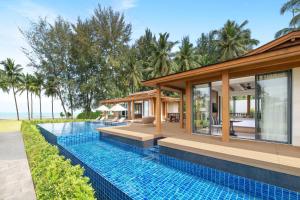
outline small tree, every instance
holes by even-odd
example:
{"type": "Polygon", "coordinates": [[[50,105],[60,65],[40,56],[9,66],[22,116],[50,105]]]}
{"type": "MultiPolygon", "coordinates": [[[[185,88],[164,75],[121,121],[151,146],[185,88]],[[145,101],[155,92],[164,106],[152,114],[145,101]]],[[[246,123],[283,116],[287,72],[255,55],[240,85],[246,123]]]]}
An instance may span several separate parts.
{"type": "Polygon", "coordinates": [[[65,117],[65,114],[62,112],[60,112],[60,116],[61,118],[65,117]]]}

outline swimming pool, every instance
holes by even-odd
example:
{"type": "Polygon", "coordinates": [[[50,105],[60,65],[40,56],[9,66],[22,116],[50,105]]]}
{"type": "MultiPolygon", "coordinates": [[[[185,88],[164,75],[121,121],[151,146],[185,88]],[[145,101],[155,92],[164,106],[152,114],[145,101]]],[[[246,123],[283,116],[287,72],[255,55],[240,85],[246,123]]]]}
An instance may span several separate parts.
{"type": "Polygon", "coordinates": [[[60,149],[62,154],[71,159],[74,164],[80,164],[86,168],[86,175],[90,177],[92,184],[96,191],[98,198],[111,199],[291,199],[300,200],[300,194],[289,190],[228,173],[204,166],[160,154],[157,147],[147,148],[141,148],[122,143],[109,138],[103,137],[95,129],[106,125],[100,123],[79,122],[79,123],[44,124],[39,125],[42,133],[46,138],[50,135],[56,137],[56,142],[60,149]]]}

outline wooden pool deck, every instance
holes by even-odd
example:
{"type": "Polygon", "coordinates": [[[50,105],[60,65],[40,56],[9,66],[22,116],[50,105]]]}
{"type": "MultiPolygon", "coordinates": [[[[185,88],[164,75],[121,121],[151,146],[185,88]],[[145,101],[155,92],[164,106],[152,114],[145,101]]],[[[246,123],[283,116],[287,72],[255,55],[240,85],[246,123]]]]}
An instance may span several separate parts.
{"type": "Polygon", "coordinates": [[[193,153],[225,160],[248,165],[296,176],[300,176],[300,147],[295,147],[290,145],[257,141],[244,140],[233,138],[228,142],[222,142],[220,136],[209,136],[203,135],[187,134],[185,130],[180,128],[178,123],[164,123],[162,126],[162,130],[160,134],[156,133],[155,126],[135,123],[132,123],[127,126],[109,128],[113,134],[133,139],[136,138],[151,138],[151,134],[155,138],[165,138],[158,141],[158,144],[166,147],[193,153]]]}

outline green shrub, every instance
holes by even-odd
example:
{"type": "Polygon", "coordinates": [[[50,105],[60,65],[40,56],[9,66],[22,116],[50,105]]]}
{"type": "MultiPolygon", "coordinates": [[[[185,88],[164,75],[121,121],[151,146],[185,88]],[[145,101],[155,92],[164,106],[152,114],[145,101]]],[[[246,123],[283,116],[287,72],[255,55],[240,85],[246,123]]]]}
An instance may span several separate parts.
{"type": "Polygon", "coordinates": [[[60,122],[71,121],[69,120],[36,120],[34,121],[23,121],[21,129],[22,131],[27,155],[31,171],[37,197],[37,199],[95,199],[93,189],[89,183],[89,178],[83,176],[84,169],[79,166],[80,165],[73,166],[70,161],[59,155],[59,151],[57,147],[48,143],[40,133],[36,126],[36,123],[49,122],[60,122]]]}
{"type": "Polygon", "coordinates": [[[77,119],[95,119],[101,115],[101,112],[97,111],[95,112],[83,112],[77,115],[77,119]]]}

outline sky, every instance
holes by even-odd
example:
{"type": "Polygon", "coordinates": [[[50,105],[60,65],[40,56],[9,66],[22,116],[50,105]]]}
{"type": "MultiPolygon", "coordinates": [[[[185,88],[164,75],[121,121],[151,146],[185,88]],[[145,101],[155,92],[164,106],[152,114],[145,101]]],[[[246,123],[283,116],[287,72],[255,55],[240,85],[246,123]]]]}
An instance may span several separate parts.
{"type": "MultiPolygon", "coordinates": [[[[274,34],[279,30],[287,26],[291,17],[291,14],[280,15],[279,10],[285,0],[228,0],[224,1],[194,0],[87,0],[0,0],[0,59],[1,61],[7,58],[13,58],[17,64],[21,64],[26,72],[32,73],[32,69],[26,66],[29,62],[22,51],[22,47],[28,48],[27,44],[20,32],[19,28],[25,30],[29,28],[30,22],[34,22],[40,17],[46,17],[50,22],[54,21],[57,16],[61,16],[71,22],[75,22],[79,15],[83,19],[90,17],[98,4],[105,7],[111,6],[113,9],[124,13],[126,22],[132,24],[132,43],[143,34],[146,28],[150,28],[151,31],[156,34],[166,32],[170,32],[170,39],[174,41],[179,41],[185,36],[189,36],[191,40],[194,44],[202,32],[206,33],[215,29],[221,28],[228,19],[237,21],[239,24],[245,20],[249,21],[247,27],[251,29],[253,38],[260,40],[259,46],[264,44],[274,39],[274,34]]],[[[15,112],[15,108],[12,93],[7,94],[0,91],[0,112],[15,112]]],[[[18,101],[20,112],[27,112],[25,93],[18,97],[18,101]]],[[[49,98],[43,96],[43,112],[51,112],[51,102],[49,98]]],[[[55,112],[62,112],[59,100],[55,100],[55,112]]],[[[37,97],[34,100],[34,110],[38,111],[39,106],[37,97]]]]}

